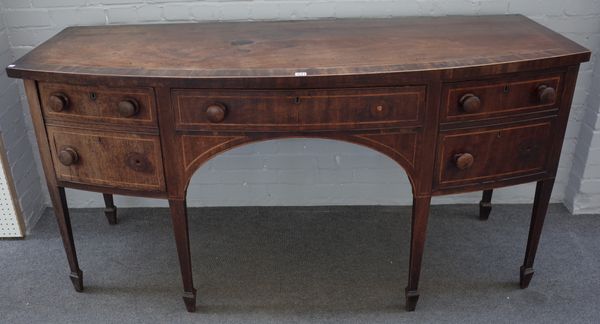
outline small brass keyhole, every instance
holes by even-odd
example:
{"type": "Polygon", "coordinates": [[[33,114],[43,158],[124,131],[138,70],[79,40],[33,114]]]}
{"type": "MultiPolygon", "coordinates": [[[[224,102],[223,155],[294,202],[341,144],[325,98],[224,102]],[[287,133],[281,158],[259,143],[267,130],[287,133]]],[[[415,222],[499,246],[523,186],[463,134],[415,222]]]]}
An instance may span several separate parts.
{"type": "Polygon", "coordinates": [[[383,106],[379,105],[376,107],[377,112],[378,111],[379,112],[383,111],[383,106]]]}
{"type": "Polygon", "coordinates": [[[299,104],[300,102],[300,97],[295,97],[294,102],[295,104],[299,104]]]}
{"type": "Polygon", "coordinates": [[[504,87],[503,92],[505,93],[509,93],[510,89],[509,85],[507,83],[504,87]]]}
{"type": "Polygon", "coordinates": [[[95,101],[97,98],[97,94],[95,92],[91,92],[89,95],[90,100],[95,101]]]}

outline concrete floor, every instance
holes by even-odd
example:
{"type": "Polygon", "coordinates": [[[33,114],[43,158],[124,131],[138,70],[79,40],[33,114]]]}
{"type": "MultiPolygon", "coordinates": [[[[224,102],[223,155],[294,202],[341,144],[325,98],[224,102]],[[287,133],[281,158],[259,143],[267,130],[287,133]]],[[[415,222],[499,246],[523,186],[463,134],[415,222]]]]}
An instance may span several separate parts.
{"type": "Polygon", "coordinates": [[[392,323],[415,322],[478,323],[600,323],[600,215],[572,216],[560,205],[551,205],[538,253],[533,280],[527,290],[518,289],[518,270],[523,258],[531,205],[496,205],[487,223],[477,220],[477,205],[453,205],[432,207],[420,286],[421,297],[416,312],[405,313],[403,293],[407,277],[410,212],[409,207],[266,207],[189,209],[195,283],[198,293],[198,311],[194,314],[187,313],[181,300],[181,283],[168,209],[119,209],[120,224],[109,227],[101,209],[72,210],[72,220],[85,286],[84,293],[75,293],[67,276],[68,267],[53,215],[49,210],[26,240],[0,240],[0,323],[392,323]]]}

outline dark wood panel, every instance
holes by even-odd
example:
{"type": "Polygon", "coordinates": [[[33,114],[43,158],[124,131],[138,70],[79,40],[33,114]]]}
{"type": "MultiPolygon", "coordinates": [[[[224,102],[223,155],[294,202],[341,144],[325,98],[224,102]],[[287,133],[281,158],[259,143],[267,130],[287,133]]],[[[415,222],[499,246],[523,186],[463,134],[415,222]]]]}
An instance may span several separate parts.
{"type": "Polygon", "coordinates": [[[119,188],[147,190],[157,191],[165,189],[160,143],[157,136],[107,133],[77,129],[47,127],[55,170],[59,180],[95,185],[108,185],[119,188]]]}
{"type": "Polygon", "coordinates": [[[404,72],[419,70],[446,69],[461,69],[466,67],[503,65],[521,68],[523,62],[536,62],[550,65],[578,63],[589,58],[589,51],[564,37],[520,15],[487,16],[411,17],[385,19],[348,19],[276,22],[247,22],[73,27],[66,29],[22,58],[9,68],[9,76],[20,77],[41,76],[45,73],[104,75],[141,77],[169,77],[188,78],[211,77],[292,77],[404,72]]]}
{"type": "Polygon", "coordinates": [[[390,88],[342,89],[279,91],[275,90],[253,91],[175,90],[172,94],[178,129],[219,130],[225,129],[260,130],[264,131],[294,129],[311,130],[396,127],[405,126],[417,126],[422,123],[425,100],[425,87],[406,87],[390,88]]]}

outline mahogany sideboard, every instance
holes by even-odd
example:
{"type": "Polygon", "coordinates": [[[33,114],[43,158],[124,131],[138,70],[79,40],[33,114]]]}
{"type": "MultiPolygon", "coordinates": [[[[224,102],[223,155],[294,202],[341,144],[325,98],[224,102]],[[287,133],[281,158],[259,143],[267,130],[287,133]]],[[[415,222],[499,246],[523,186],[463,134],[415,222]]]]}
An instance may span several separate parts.
{"type": "Polygon", "coordinates": [[[193,285],[185,194],[192,174],[209,159],[224,151],[251,142],[290,137],[328,138],[359,144],[385,154],[403,168],[411,182],[413,197],[408,284],[405,291],[407,310],[414,310],[418,299],[418,284],[431,196],[483,190],[479,216],[488,218],[493,188],[537,181],[536,191],[524,261],[520,271],[520,288],[527,287],[534,273],[533,264],[556,173],[580,62],[589,61],[590,51],[521,15],[466,17],[462,16],[376,19],[351,19],[275,22],[242,22],[76,27],[67,28],[8,67],[9,77],[23,78],[48,187],[70,268],[70,278],[76,290],[83,291],[82,274],[78,264],[65,195],[65,187],[104,193],[108,221],[116,224],[116,211],[111,194],[164,198],[169,202],[184,289],[183,298],[188,312],[196,309],[196,290],[193,285]]]}

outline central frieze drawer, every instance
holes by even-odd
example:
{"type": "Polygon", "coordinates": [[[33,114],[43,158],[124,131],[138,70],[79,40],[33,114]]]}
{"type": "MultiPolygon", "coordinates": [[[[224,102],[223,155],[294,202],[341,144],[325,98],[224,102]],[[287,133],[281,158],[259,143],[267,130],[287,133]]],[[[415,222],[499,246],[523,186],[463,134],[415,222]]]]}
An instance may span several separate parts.
{"type": "Polygon", "coordinates": [[[47,127],[54,167],[59,180],[95,185],[104,185],[118,188],[157,191],[165,191],[165,186],[159,136],[101,132],[78,129],[51,127],[47,127]]]}
{"type": "Polygon", "coordinates": [[[540,173],[545,171],[549,148],[552,143],[551,121],[544,121],[535,124],[496,128],[491,128],[455,131],[441,134],[438,143],[439,151],[437,159],[437,187],[445,187],[458,186],[466,184],[479,184],[499,179],[540,173]]]}
{"type": "Polygon", "coordinates": [[[270,130],[300,129],[305,130],[371,128],[406,126],[417,126],[421,124],[425,105],[425,86],[407,86],[405,87],[338,89],[308,90],[223,90],[197,89],[177,89],[172,91],[173,105],[176,115],[176,125],[178,129],[215,130],[221,129],[270,130]]]}

